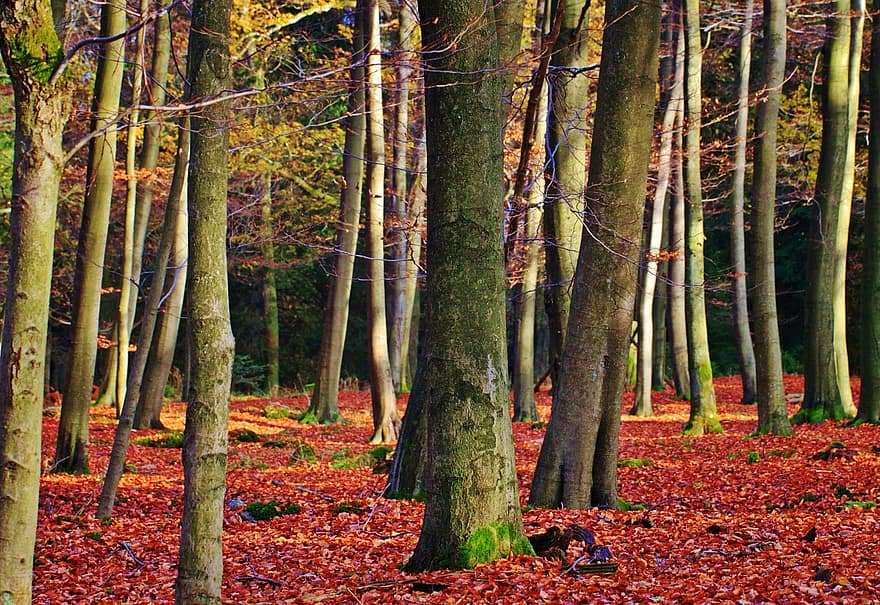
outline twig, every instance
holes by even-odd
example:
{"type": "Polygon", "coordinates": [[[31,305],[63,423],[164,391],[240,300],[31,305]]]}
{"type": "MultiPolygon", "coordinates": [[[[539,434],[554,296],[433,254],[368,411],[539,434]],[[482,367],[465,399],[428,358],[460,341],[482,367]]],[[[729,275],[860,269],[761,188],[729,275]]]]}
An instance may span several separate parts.
{"type": "Polygon", "coordinates": [[[125,541],[121,542],[121,546],[133,561],[137,565],[142,568],[146,566],[146,563],[135,555],[129,543],[125,541]]]}
{"type": "Polygon", "coordinates": [[[572,564],[560,572],[560,575],[564,575],[571,572],[576,568],[577,564],[588,558],[590,554],[586,553],[581,555],[572,562],[572,564]]]}
{"type": "Polygon", "coordinates": [[[245,563],[251,571],[251,574],[242,576],[235,576],[235,579],[239,581],[248,581],[253,580],[263,582],[276,587],[284,586],[283,582],[274,579],[257,573],[253,565],[250,561],[249,555],[245,555],[245,563]]]}
{"type": "Polygon", "coordinates": [[[310,489],[304,487],[296,486],[295,485],[294,489],[316,496],[328,502],[335,502],[337,498],[330,497],[310,489]]]}

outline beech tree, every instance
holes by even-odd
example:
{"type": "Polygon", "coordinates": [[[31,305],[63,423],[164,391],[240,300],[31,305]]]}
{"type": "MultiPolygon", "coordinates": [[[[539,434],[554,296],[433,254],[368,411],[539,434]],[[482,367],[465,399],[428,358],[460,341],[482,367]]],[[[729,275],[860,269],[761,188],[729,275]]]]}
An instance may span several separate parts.
{"type": "Polygon", "coordinates": [[[479,0],[420,0],[425,56],[428,180],[428,235],[426,323],[423,369],[428,432],[425,513],[418,543],[407,568],[414,571],[446,567],[470,567],[512,554],[533,552],[522,527],[509,408],[505,323],[503,245],[500,228],[502,216],[502,83],[498,73],[498,45],[494,7],[479,0]],[[466,44],[449,44],[467,31],[466,44]]]}
{"type": "Polygon", "coordinates": [[[15,118],[9,256],[0,356],[0,473],[0,602],[30,604],[41,469],[41,439],[47,331],[56,211],[64,157],[62,136],[68,113],[68,80],[56,72],[64,57],[62,41],[63,15],[54,14],[49,0],[1,0],[0,5],[0,54],[11,78],[14,95],[15,118]]]}
{"type": "Polygon", "coordinates": [[[188,99],[198,107],[191,112],[191,154],[189,176],[189,244],[188,311],[192,357],[192,378],[186,416],[183,450],[184,492],[178,570],[175,588],[175,603],[183,605],[220,603],[223,571],[222,539],[230,389],[234,342],[230,324],[226,259],[227,193],[228,102],[217,99],[231,86],[229,44],[231,0],[194,0],[188,50],[187,77],[190,87],[188,99]],[[199,107],[199,101],[212,101],[199,107]]]}
{"type": "Polygon", "coordinates": [[[621,395],[624,387],[633,308],[637,282],[637,269],[651,145],[658,66],[659,31],[661,12],[659,3],[641,3],[628,0],[608,0],[606,7],[595,122],[604,126],[594,131],[582,242],[572,295],[571,317],[566,334],[558,389],[534,476],[529,503],[542,507],[585,508],[591,506],[617,508],[617,461],[621,395]]]}

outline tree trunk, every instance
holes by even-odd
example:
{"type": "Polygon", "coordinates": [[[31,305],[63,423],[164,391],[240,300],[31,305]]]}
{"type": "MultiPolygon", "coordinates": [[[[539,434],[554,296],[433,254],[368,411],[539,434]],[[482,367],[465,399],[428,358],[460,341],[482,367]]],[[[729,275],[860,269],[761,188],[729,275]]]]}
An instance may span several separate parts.
{"type": "MultiPolygon", "coordinates": [[[[749,103],[749,85],[751,61],[751,47],[753,12],[753,0],[746,0],[745,15],[740,38],[739,73],[736,124],[736,145],[731,187],[731,256],[734,309],[734,331],[743,393],[741,403],[751,404],[756,402],[755,356],[749,322],[747,278],[745,251],[744,200],[749,103]]],[[[766,183],[774,190],[771,197],[775,197],[775,178],[766,183]]],[[[764,94],[779,94],[775,89],[766,88],[764,94]]],[[[783,57],[784,61],[784,42],[783,38],[783,57]]]]}
{"type": "Polygon", "coordinates": [[[279,360],[279,328],[278,303],[275,274],[274,232],[272,216],[272,172],[267,170],[263,175],[263,196],[261,205],[262,237],[261,247],[264,263],[262,288],[263,308],[263,321],[265,329],[266,381],[266,394],[270,397],[277,397],[279,390],[280,365],[279,360]]]}
{"type": "Polygon", "coordinates": [[[705,239],[702,202],[700,158],[702,48],[700,39],[699,0],[686,0],[686,24],[687,58],[685,102],[687,127],[685,173],[687,202],[685,206],[686,244],[685,280],[686,286],[685,302],[690,382],[690,417],[685,427],[685,433],[698,435],[723,431],[717,415],[712,369],[710,358],[705,302],[704,249],[705,239]]]}
{"type": "MultiPolygon", "coordinates": [[[[183,239],[186,239],[186,227],[185,206],[181,217],[182,190],[185,185],[185,178],[173,179],[167,204],[164,228],[157,255],[154,282],[144,307],[144,319],[131,372],[128,377],[127,390],[116,429],[109,462],[95,516],[99,518],[109,518],[112,513],[121,476],[123,472],[138,403],[144,399],[140,394],[147,358],[151,344],[170,251],[178,228],[183,227],[183,239]]],[[[184,118],[184,124],[180,130],[176,168],[184,172],[189,152],[189,137],[188,120],[184,118]]],[[[157,413],[155,417],[158,428],[162,428],[157,413]]],[[[154,358],[153,368],[162,363],[154,358]]],[[[151,422],[146,422],[143,428],[152,427],[151,422]]],[[[165,376],[169,373],[166,367],[165,376]]]]}
{"type": "Polygon", "coordinates": [[[588,206],[572,300],[571,319],[566,337],[558,391],[537,465],[529,502],[541,507],[585,508],[591,506],[617,508],[617,465],[620,412],[637,279],[638,258],[650,155],[658,64],[660,5],[622,0],[609,0],[606,5],[605,24],[596,109],[596,123],[605,125],[594,132],[590,166],[588,206]]]}
{"type": "Polygon", "coordinates": [[[41,468],[41,437],[45,371],[45,354],[53,257],[56,208],[64,158],[62,135],[68,113],[67,83],[63,79],[57,84],[49,81],[65,53],[55,31],[50,4],[45,0],[31,0],[18,2],[0,2],[0,52],[14,91],[15,125],[10,226],[9,256],[0,355],[0,470],[0,602],[30,604],[41,468]]]}
{"type": "MultiPolygon", "coordinates": [[[[880,423],[880,307],[877,303],[880,298],[880,19],[875,18],[872,27],[871,60],[869,83],[870,107],[870,137],[867,197],[865,204],[863,261],[863,280],[861,306],[862,319],[861,326],[861,389],[857,420],[876,424],[880,423]]],[[[880,10],[880,0],[873,0],[873,11],[880,10]]]]}
{"type": "Polygon", "coordinates": [[[428,432],[425,512],[419,541],[407,567],[413,571],[449,567],[470,567],[514,554],[533,552],[522,527],[510,415],[506,352],[502,215],[502,83],[498,75],[498,46],[493,5],[477,0],[425,0],[419,3],[423,26],[424,48],[434,50],[426,56],[426,102],[428,166],[428,229],[427,326],[424,365],[428,432]],[[467,30],[468,44],[452,48],[443,40],[454,39],[467,30]]]}
{"type": "Polygon", "coordinates": [[[755,354],[757,362],[757,375],[758,433],[789,435],[792,431],[787,415],[776,304],[774,235],[775,224],[777,123],[783,82],[785,75],[786,45],[786,0],[764,0],[764,47],[762,51],[762,95],[756,110],[755,129],[758,139],[755,147],[754,172],[751,198],[752,204],[752,263],[753,269],[752,304],[755,333],[755,354]]]}
{"type": "Polygon", "coordinates": [[[184,117],[178,132],[178,147],[173,176],[165,211],[163,233],[156,259],[153,280],[145,308],[133,373],[129,383],[128,396],[137,397],[137,406],[134,418],[134,428],[164,428],[160,417],[165,387],[173,360],[184,297],[187,272],[188,240],[187,219],[187,169],[190,152],[190,123],[188,117],[184,117]],[[160,304],[164,293],[169,257],[173,275],[164,309],[160,311],[160,304]],[[158,320],[158,334],[154,335],[158,320]]]}
{"type": "Polygon", "coordinates": [[[793,422],[819,422],[829,419],[839,420],[855,414],[848,385],[848,369],[839,366],[838,349],[847,345],[838,341],[845,327],[838,325],[842,318],[840,308],[844,303],[839,286],[843,276],[838,277],[838,256],[845,257],[846,241],[840,242],[842,214],[848,216],[842,208],[850,204],[851,199],[844,199],[849,165],[849,129],[849,72],[851,35],[850,0],[837,0],[833,5],[833,14],[828,18],[826,42],[823,50],[825,63],[825,84],[823,88],[823,128],[815,197],[816,211],[812,222],[808,255],[804,368],[804,400],[793,422]]]}
{"type": "MultiPolygon", "coordinates": [[[[175,586],[175,603],[179,605],[220,604],[223,569],[222,538],[227,452],[229,401],[234,342],[230,324],[226,259],[227,193],[228,102],[220,102],[192,113],[192,150],[189,178],[189,245],[188,314],[193,354],[191,393],[188,402],[182,455],[184,475],[184,498],[178,570],[175,586]]],[[[201,99],[221,95],[230,87],[229,39],[231,0],[194,0],[188,57],[189,99],[201,99]]]]}
{"type": "MultiPolygon", "coordinates": [[[[123,73],[125,39],[121,37],[100,46],[92,113],[92,132],[102,132],[90,141],[86,193],[76,258],[71,345],[68,378],[65,386],[55,454],[55,469],[60,472],[89,473],[88,425],[96,358],[99,311],[109,217],[113,188],[117,136],[114,123],[117,119],[123,73]]],[[[103,5],[101,31],[102,37],[114,36],[124,31],[126,26],[126,3],[114,0],[103,5]]]]}
{"type": "Polygon", "coordinates": [[[367,82],[367,179],[368,187],[367,238],[369,277],[368,323],[370,350],[369,368],[373,419],[373,434],[370,443],[384,443],[396,440],[399,432],[400,420],[397,409],[390,363],[386,319],[384,267],[384,207],[385,145],[382,94],[381,63],[381,42],[379,20],[379,0],[368,0],[368,11],[366,16],[367,46],[366,76],[367,82]]]}
{"type": "Polygon", "coordinates": [[[544,232],[547,243],[546,254],[547,286],[545,290],[545,303],[550,329],[550,373],[554,386],[557,380],[565,333],[568,324],[572,282],[576,266],[583,224],[587,130],[587,103],[589,80],[586,74],[573,71],[588,65],[588,17],[589,1],[553,1],[553,14],[564,10],[562,26],[552,52],[549,75],[551,93],[548,110],[547,165],[547,183],[544,217],[544,232]]]}
{"type": "MultiPolygon", "coordinates": [[[[683,70],[676,70],[673,75],[673,82],[667,98],[667,104],[661,126],[661,138],[658,162],[658,173],[651,216],[643,285],[639,298],[637,375],[634,404],[629,413],[639,416],[653,416],[651,400],[653,385],[653,363],[654,343],[653,308],[658,277],[658,269],[666,210],[665,203],[670,182],[673,139],[676,120],[682,109],[683,82],[684,78],[683,70]]],[[[679,35],[676,45],[676,56],[684,50],[684,36],[679,35]]]]}
{"type": "Polygon", "coordinates": [[[335,423],[339,419],[338,394],[342,360],[349,309],[349,303],[360,219],[366,126],[364,111],[365,98],[363,90],[364,72],[362,64],[363,56],[363,1],[359,1],[356,8],[355,25],[351,63],[351,86],[349,91],[343,163],[343,187],[339,222],[337,226],[335,268],[329,288],[328,301],[324,312],[322,341],[319,357],[315,387],[309,408],[299,420],[303,422],[335,423]]]}

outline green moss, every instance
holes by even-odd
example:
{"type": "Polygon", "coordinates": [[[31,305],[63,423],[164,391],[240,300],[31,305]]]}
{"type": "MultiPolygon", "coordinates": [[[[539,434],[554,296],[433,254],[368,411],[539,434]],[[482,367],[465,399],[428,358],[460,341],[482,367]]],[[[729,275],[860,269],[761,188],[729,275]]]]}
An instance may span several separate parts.
{"type": "Polygon", "coordinates": [[[617,464],[618,468],[632,468],[649,467],[654,464],[651,459],[643,458],[620,458],[617,464]]]}
{"type": "Polygon", "coordinates": [[[494,523],[489,525],[475,529],[464,545],[460,548],[458,566],[462,568],[471,568],[482,563],[487,563],[512,554],[521,554],[534,555],[534,551],[526,536],[517,528],[509,524],[499,523],[494,523]]]}
{"type": "Polygon", "coordinates": [[[260,437],[254,431],[247,429],[241,429],[233,433],[235,441],[242,443],[255,443],[260,441],[260,437]]]}
{"type": "Polygon", "coordinates": [[[26,29],[21,30],[9,40],[9,52],[12,60],[18,68],[28,72],[36,80],[43,84],[47,84],[55,70],[64,58],[64,50],[56,34],[51,20],[45,23],[34,20],[39,26],[38,30],[26,29]]]}
{"type": "Polygon", "coordinates": [[[683,434],[687,436],[697,436],[707,434],[718,434],[723,433],[723,429],[718,419],[714,417],[696,416],[687,422],[683,430],[683,434]]]}
{"type": "Polygon", "coordinates": [[[648,509],[645,505],[638,503],[632,503],[628,502],[621,498],[617,498],[617,509],[624,512],[639,511],[644,511],[648,509]]]}
{"type": "Polygon", "coordinates": [[[290,503],[282,505],[275,500],[266,502],[256,501],[248,505],[245,510],[255,521],[262,521],[271,519],[280,516],[295,514],[301,512],[301,507],[294,503],[290,503]]]}
{"type": "Polygon", "coordinates": [[[278,404],[268,404],[263,409],[263,416],[269,419],[282,419],[291,418],[293,415],[293,411],[288,407],[278,404]]]}
{"type": "Polygon", "coordinates": [[[747,454],[747,462],[748,464],[752,464],[756,463],[760,461],[760,456],[757,452],[753,451],[748,451],[747,454]]]}
{"type": "Polygon", "coordinates": [[[148,437],[140,438],[133,440],[134,444],[142,446],[164,448],[182,448],[184,437],[182,432],[176,431],[172,431],[148,437]]]}

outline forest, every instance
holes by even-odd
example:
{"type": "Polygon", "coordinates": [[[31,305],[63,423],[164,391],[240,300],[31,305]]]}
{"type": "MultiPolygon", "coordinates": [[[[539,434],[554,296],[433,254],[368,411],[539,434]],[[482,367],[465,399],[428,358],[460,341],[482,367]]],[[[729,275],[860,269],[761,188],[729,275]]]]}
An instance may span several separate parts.
{"type": "Polygon", "coordinates": [[[4,286],[0,356],[0,598],[3,603],[417,603],[870,602],[880,597],[880,561],[876,554],[880,465],[880,52],[872,12],[861,0],[821,2],[678,0],[646,4],[633,0],[301,0],[0,0],[0,279],[4,286]]]}

